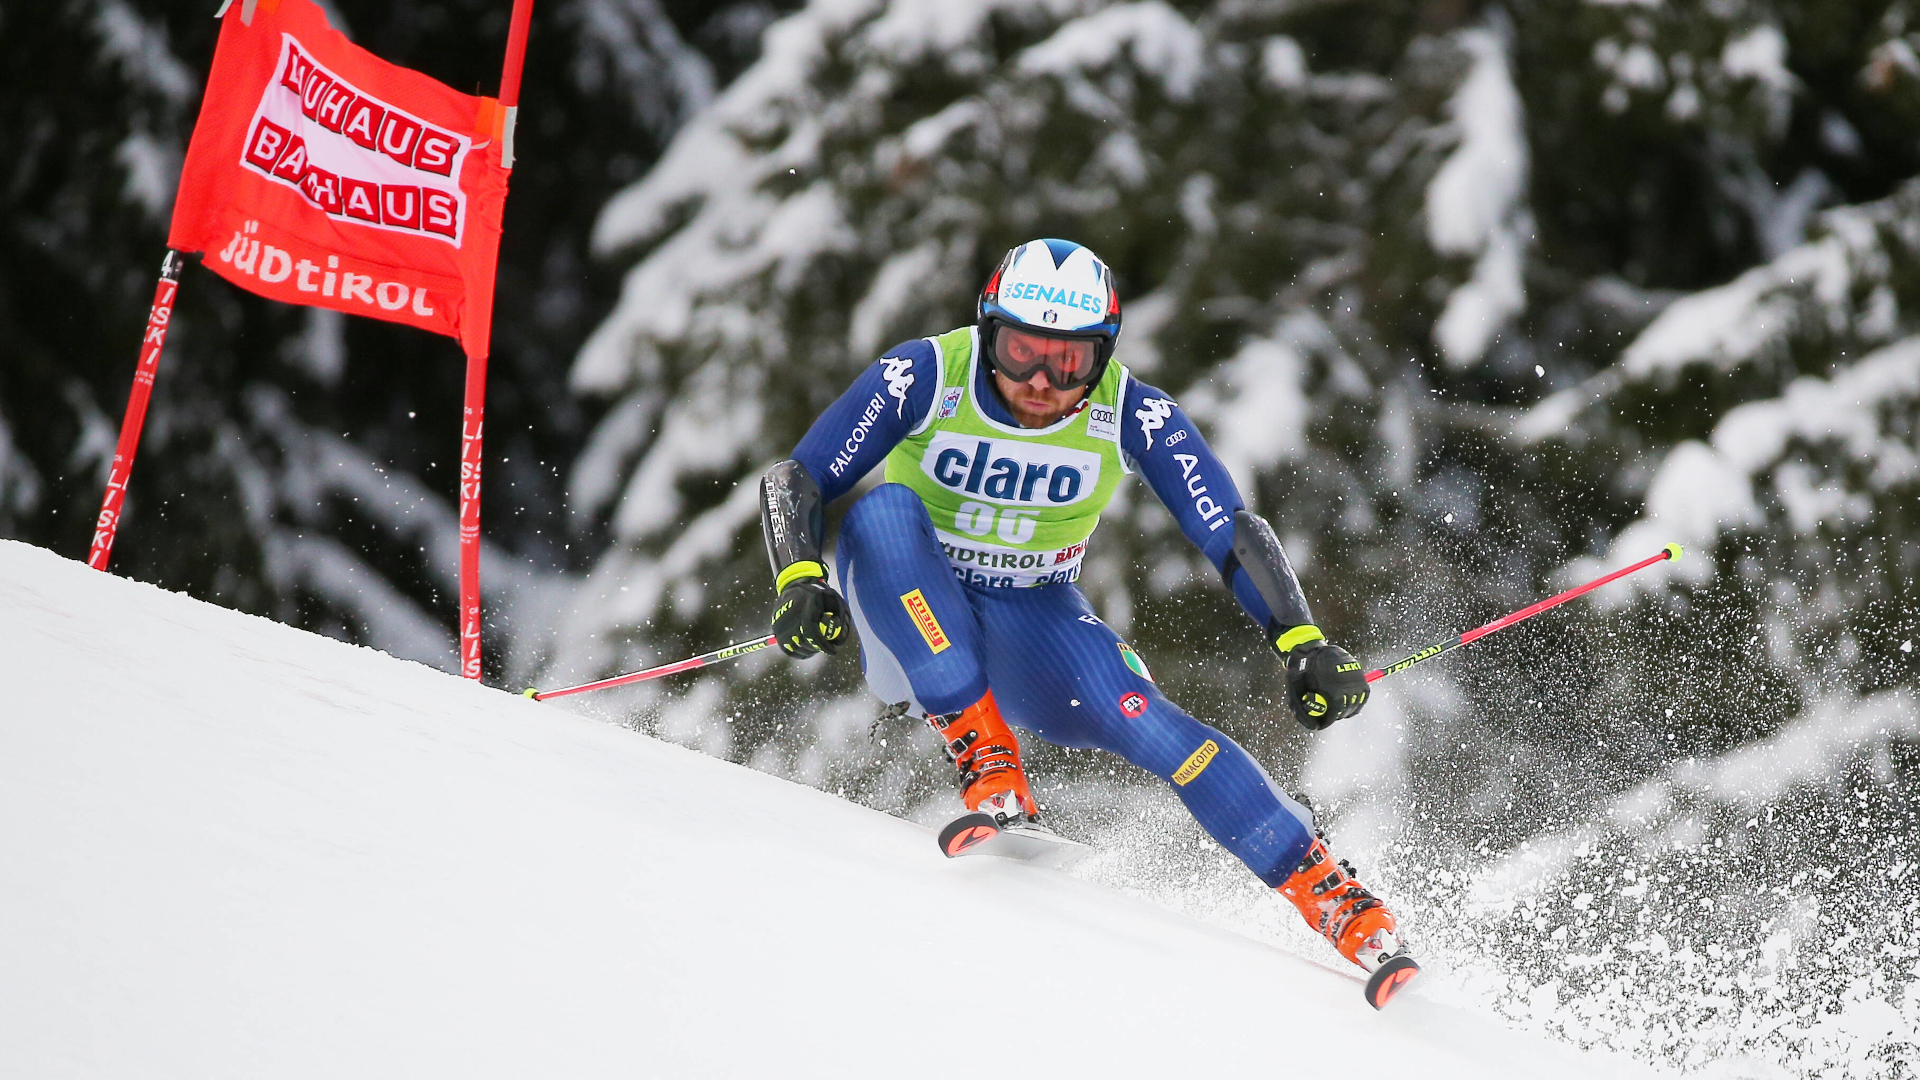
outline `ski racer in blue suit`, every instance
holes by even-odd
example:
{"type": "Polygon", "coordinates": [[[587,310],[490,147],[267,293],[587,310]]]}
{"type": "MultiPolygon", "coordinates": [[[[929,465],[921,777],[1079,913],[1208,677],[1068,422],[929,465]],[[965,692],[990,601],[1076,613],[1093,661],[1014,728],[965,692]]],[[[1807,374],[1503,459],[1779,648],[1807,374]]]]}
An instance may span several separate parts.
{"type": "Polygon", "coordinates": [[[983,291],[976,325],[895,346],[862,374],[762,481],[763,526],[779,596],[771,623],[782,648],[796,658],[836,650],[857,627],[865,678],[878,697],[926,717],[960,772],[963,803],[1005,829],[1042,829],[1010,723],[1061,746],[1107,750],[1166,781],[1209,834],[1296,905],[1311,926],[1375,977],[1368,996],[1378,1006],[1417,971],[1385,906],[1329,855],[1307,808],[1280,790],[1252,755],[1163,696],[1136,652],[1098,617],[1074,581],[1102,509],[1126,474],[1138,472],[1208,559],[1285,664],[1286,699],[1298,720],[1314,731],[1360,711],[1369,691],[1359,663],[1320,632],[1271,526],[1247,510],[1231,477],[1175,401],[1110,361],[1121,323],[1118,300],[1107,265],[1078,243],[1035,240],[1010,251],[983,291]],[[841,526],[835,569],[845,595],[835,589],[822,557],[823,508],[882,465],[887,479],[853,504],[841,526]]]}

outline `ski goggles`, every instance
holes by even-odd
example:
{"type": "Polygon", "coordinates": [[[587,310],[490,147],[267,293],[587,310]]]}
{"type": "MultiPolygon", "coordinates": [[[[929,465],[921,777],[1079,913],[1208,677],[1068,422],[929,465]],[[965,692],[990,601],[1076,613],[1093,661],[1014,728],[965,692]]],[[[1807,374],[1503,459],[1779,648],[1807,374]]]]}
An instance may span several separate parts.
{"type": "Polygon", "coordinates": [[[995,370],[1016,382],[1026,382],[1043,370],[1054,389],[1062,391],[1083,387],[1096,380],[1103,371],[1105,335],[1063,336],[1045,335],[1003,323],[994,328],[988,353],[989,362],[995,370]]]}

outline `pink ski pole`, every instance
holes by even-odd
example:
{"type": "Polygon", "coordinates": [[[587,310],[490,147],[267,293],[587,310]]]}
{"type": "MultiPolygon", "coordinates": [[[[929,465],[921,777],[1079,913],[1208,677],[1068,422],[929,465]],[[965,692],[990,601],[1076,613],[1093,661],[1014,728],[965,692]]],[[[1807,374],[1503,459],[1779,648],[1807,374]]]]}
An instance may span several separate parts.
{"type": "Polygon", "coordinates": [[[1618,579],[1660,562],[1679,559],[1684,551],[1678,543],[1670,543],[1658,554],[1502,617],[1448,640],[1431,645],[1386,667],[1368,672],[1365,679],[1370,683],[1400,672],[1416,664],[1515,624],[1618,579]]]}
{"type": "Polygon", "coordinates": [[[524,691],[524,696],[534,700],[540,700],[646,681],[737,658],[776,644],[779,639],[770,635],[765,637],[736,643],[708,653],[672,663],[570,687],[545,691],[530,687],[524,691]]]}

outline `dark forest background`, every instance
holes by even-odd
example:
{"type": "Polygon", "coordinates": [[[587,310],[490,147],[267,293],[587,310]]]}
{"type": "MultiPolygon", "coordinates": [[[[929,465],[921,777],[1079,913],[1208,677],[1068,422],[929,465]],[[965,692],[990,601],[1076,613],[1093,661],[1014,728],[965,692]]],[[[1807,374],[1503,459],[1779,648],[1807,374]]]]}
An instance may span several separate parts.
{"type": "MultiPolygon", "coordinates": [[[[1248,747],[1300,793],[1436,956],[1517,1022],[1722,1075],[1908,1077],[1920,1044],[1920,651],[1920,10],[1907,0],[1045,0],[541,1],[535,15],[496,305],[485,480],[487,679],[496,686],[577,682],[761,633],[770,597],[752,485],[880,348],[967,323],[982,278],[1012,243],[1052,234],[1087,242],[1117,270],[1127,316],[1119,358],[1182,402],[1289,547],[1323,627],[1377,664],[1679,540],[1688,559],[1384,683],[1363,717],[1311,738],[1276,714],[1276,664],[1152,498],[1134,490],[1104,517],[1081,584],[1175,699],[1248,747]]],[[[189,268],[113,561],[115,572],[452,670],[460,355],[452,342],[382,324],[272,305],[189,268]]],[[[162,251],[173,186],[211,54],[214,2],[64,0],[0,8],[0,534],[84,558],[162,251]]],[[[566,705],[899,814],[937,821],[954,803],[930,735],[881,724],[850,657],[796,664],[763,654],[712,672],[566,705]]],[[[1160,789],[1102,755],[1034,746],[1029,759],[1059,828],[1103,845],[1105,879],[1246,929],[1279,915],[1160,789]]],[[[466,91],[495,90],[507,0],[328,1],[354,41],[466,91]]]]}

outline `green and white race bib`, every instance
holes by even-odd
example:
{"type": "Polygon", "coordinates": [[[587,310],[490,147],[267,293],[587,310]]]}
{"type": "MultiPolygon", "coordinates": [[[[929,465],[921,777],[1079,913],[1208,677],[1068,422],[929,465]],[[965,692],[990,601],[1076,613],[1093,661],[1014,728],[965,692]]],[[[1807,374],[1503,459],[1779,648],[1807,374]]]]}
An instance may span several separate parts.
{"type": "Polygon", "coordinates": [[[1077,580],[1088,540],[1127,469],[1119,444],[1118,406],[1129,374],[1122,365],[1111,363],[1080,409],[1045,429],[1028,429],[996,422],[980,411],[972,393],[979,358],[977,330],[969,326],[929,340],[940,350],[942,385],[936,389],[933,412],[886,457],[885,480],[911,487],[926,505],[943,548],[958,577],[975,585],[1024,587],[1077,580]]]}

